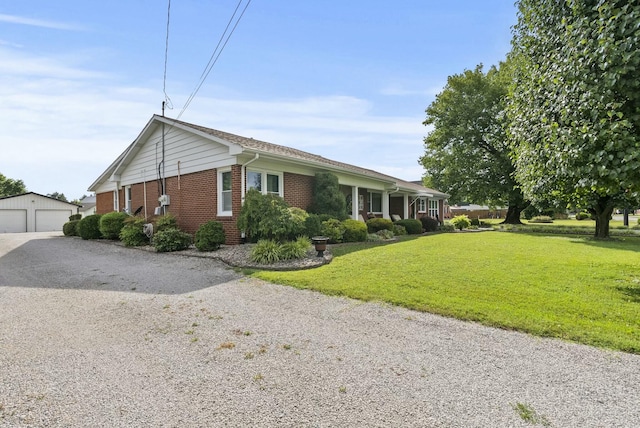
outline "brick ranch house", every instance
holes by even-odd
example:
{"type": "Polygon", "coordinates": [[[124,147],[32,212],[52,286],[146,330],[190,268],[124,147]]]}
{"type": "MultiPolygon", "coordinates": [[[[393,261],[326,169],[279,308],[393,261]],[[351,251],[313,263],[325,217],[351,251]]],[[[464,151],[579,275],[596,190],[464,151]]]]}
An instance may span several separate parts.
{"type": "Polygon", "coordinates": [[[88,189],[96,194],[96,212],[100,214],[124,210],[149,217],[155,214],[171,213],[177,218],[178,226],[186,232],[194,233],[200,225],[210,220],[216,220],[223,224],[229,245],[241,243],[241,233],[235,226],[247,189],[255,188],[264,193],[272,193],[281,196],[291,206],[307,209],[312,202],[315,173],[328,171],[337,176],[342,191],[346,197],[351,218],[363,220],[373,215],[385,218],[418,218],[429,215],[442,220],[445,201],[448,195],[422,186],[370,170],[332,160],[299,150],[236,135],[160,116],[154,115],[139,135],[88,189]]]}

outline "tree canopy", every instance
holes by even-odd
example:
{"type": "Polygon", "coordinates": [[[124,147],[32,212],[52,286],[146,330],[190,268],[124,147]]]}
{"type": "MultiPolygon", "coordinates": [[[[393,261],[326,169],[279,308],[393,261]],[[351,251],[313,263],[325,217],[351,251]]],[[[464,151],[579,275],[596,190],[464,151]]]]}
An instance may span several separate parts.
{"type": "Polygon", "coordinates": [[[450,200],[455,203],[465,201],[496,206],[509,206],[506,223],[520,223],[520,214],[527,204],[514,178],[515,169],[510,155],[506,132],[506,117],[505,112],[509,73],[507,64],[502,64],[500,69],[493,66],[485,73],[481,64],[473,70],[467,70],[460,74],[449,76],[446,86],[426,110],[424,125],[433,125],[433,130],[424,138],[425,154],[419,159],[426,172],[426,176],[435,187],[450,194],[450,200]]]}
{"type": "Polygon", "coordinates": [[[27,191],[25,184],[22,180],[17,180],[9,178],[0,173],[0,197],[11,196],[26,193],[27,191]]]}
{"type": "Polygon", "coordinates": [[[640,3],[624,0],[596,1],[519,0],[518,24],[514,28],[513,48],[510,59],[518,65],[514,76],[508,109],[510,122],[509,127],[517,177],[526,197],[536,202],[559,200],[570,206],[589,210],[596,218],[596,237],[608,237],[610,216],[615,206],[637,203],[640,190],[640,3]]]}
{"type": "Polygon", "coordinates": [[[46,196],[63,201],[68,202],[68,201],[64,193],[52,192],[54,193],[48,194],[46,196]]]}

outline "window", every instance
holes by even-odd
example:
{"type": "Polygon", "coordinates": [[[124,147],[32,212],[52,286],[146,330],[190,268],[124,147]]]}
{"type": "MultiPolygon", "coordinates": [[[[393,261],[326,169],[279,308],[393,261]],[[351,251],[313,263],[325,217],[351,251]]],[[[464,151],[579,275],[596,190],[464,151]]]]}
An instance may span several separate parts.
{"type": "Polygon", "coordinates": [[[368,197],[369,195],[369,212],[374,213],[382,213],[382,195],[381,193],[373,192],[369,192],[368,197]]]}
{"type": "Polygon", "coordinates": [[[125,208],[126,212],[131,213],[132,201],[132,191],[131,186],[126,186],[125,189],[125,208]]]}
{"type": "Polygon", "coordinates": [[[282,174],[275,174],[257,171],[248,170],[246,174],[246,186],[247,190],[251,189],[255,189],[264,194],[273,194],[283,196],[280,185],[282,177],[282,174]]]}
{"type": "Polygon", "coordinates": [[[219,202],[218,211],[218,215],[224,216],[228,216],[232,215],[232,175],[231,171],[221,171],[218,175],[219,202]]]}
{"type": "Polygon", "coordinates": [[[429,202],[429,216],[433,218],[439,218],[439,207],[438,200],[430,199],[429,202]]]}
{"type": "Polygon", "coordinates": [[[119,205],[118,190],[114,190],[113,193],[113,210],[115,211],[119,211],[119,205]]]}
{"type": "Polygon", "coordinates": [[[423,213],[427,212],[427,207],[426,198],[419,198],[418,201],[418,211],[419,213],[423,213]]]}

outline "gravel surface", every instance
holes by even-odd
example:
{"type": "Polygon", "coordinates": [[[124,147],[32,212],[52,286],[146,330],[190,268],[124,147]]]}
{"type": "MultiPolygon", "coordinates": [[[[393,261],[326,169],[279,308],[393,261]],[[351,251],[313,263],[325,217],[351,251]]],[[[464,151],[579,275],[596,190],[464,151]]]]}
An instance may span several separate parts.
{"type": "Polygon", "coordinates": [[[633,355],[505,331],[381,304],[367,303],[279,286],[243,277],[216,260],[146,252],[107,244],[39,234],[0,234],[0,426],[77,427],[458,427],[640,427],[640,356],[633,355]]]}

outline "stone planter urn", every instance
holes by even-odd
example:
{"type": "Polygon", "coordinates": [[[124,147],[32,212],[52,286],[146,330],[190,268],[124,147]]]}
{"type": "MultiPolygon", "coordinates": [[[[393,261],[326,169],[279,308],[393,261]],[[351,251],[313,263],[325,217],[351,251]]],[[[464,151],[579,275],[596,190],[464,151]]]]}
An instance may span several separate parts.
{"type": "Polygon", "coordinates": [[[327,247],[327,244],[329,239],[328,237],[320,236],[316,236],[311,238],[313,244],[317,253],[317,257],[323,257],[323,254],[327,247]]]}

